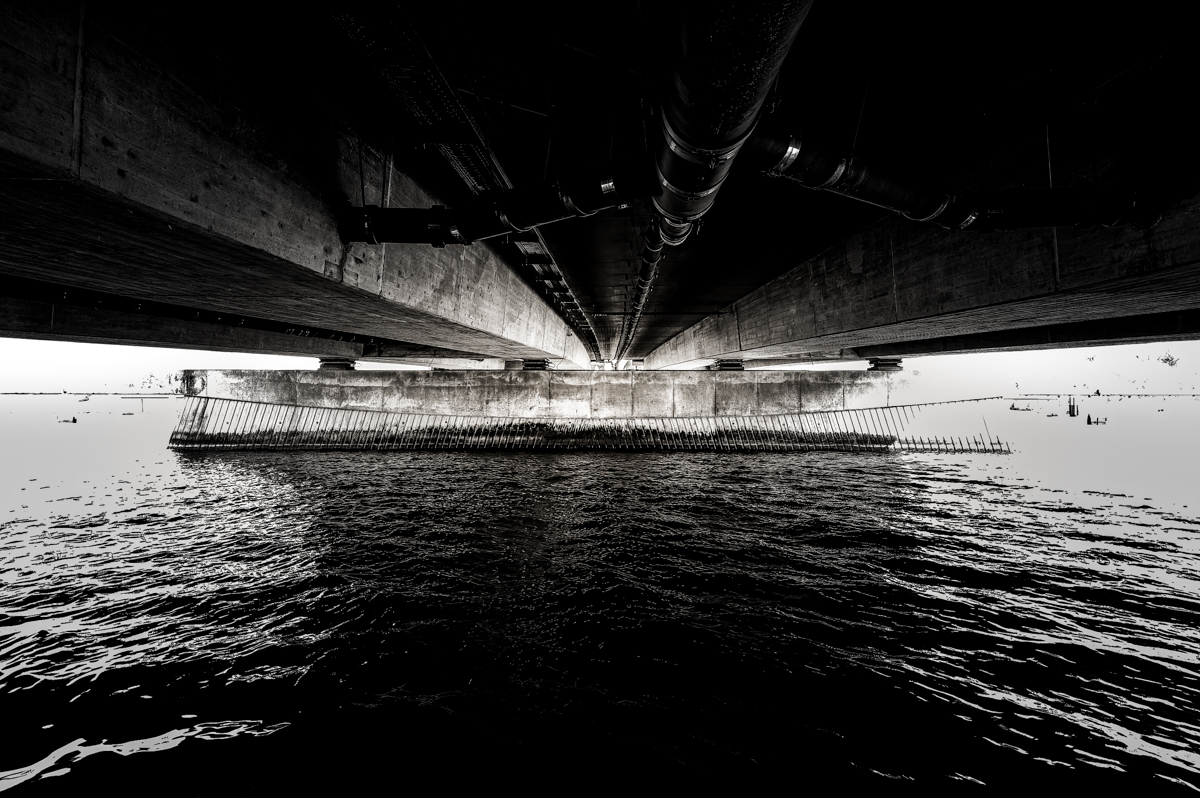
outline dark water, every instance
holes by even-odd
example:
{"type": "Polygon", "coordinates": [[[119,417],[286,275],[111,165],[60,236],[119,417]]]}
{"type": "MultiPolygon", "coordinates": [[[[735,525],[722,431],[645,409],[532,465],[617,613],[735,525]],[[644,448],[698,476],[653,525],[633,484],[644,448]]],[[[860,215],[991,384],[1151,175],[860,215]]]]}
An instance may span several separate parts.
{"type": "Polygon", "coordinates": [[[252,453],[193,456],[160,452],[103,478],[27,482],[18,507],[0,517],[0,709],[6,741],[0,753],[1,784],[21,794],[122,789],[128,794],[348,794],[355,789],[426,790],[466,783],[497,790],[513,785],[564,793],[602,784],[632,789],[650,777],[711,784],[727,778],[826,788],[860,784],[948,791],[1062,783],[1192,792],[1200,776],[1200,512],[1105,493],[1067,494],[1027,483],[1009,459],[983,456],[807,454],[252,453]]]}

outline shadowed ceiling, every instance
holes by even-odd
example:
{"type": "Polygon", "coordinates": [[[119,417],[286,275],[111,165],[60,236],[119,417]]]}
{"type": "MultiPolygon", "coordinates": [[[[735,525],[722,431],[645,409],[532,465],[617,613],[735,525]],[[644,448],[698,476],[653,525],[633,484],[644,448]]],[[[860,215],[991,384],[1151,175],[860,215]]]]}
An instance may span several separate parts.
{"type": "MultiPolygon", "coordinates": [[[[1185,12],[1141,4],[1120,14],[1048,10],[1046,3],[959,4],[949,7],[816,0],[763,110],[763,121],[948,190],[1046,186],[1052,169],[1056,185],[1107,184],[1174,167],[1191,150],[1183,137],[1194,73],[1178,41],[1185,12]]],[[[414,107],[397,98],[396,78],[360,47],[365,36],[388,42],[416,63],[401,79],[441,82],[441,92],[425,91],[420,103],[455,105],[512,186],[529,187],[551,184],[561,172],[609,160],[635,162],[657,133],[655,112],[674,55],[686,5],[620,1],[601,4],[561,4],[535,12],[500,3],[484,9],[398,5],[361,14],[356,11],[265,13],[231,27],[228,15],[172,13],[130,20],[185,71],[265,124],[294,126],[294,150],[279,157],[303,162],[322,139],[314,131],[327,125],[352,125],[396,152],[396,161],[452,204],[479,192],[448,165],[438,146],[462,144],[464,125],[414,120],[414,107]],[[334,88],[346,101],[338,108],[311,108],[314,85],[334,88]],[[357,20],[366,33],[346,34],[346,18],[357,20]],[[309,129],[293,124],[303,108],[309,129]]],[[[640,359],[678,333],[888,213],[879,208],[763,175],[737,165],[699,230],[681,247],[668,249],[627,356],[640,359]]],[[[565,318],[594,339],[600,359],[611,358],[629,316],[643,232],[651,217],[648,201],[544,226],[539,230],[555,266],[543,269],[511,242],[492,243],[532,284],[559,285],[551,299],[565,318]]],[[[416,111],[439,118],[438,107],[416,111]]]]}

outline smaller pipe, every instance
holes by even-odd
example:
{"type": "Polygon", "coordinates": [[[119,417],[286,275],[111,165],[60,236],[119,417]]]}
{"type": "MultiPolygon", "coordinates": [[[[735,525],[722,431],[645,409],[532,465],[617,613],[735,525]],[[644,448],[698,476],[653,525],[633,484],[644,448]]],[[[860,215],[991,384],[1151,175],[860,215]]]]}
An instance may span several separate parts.
{"type": "Polygon", "coordinates": [[[1099,187],[1086,186],[1048,189],[1010,189],[978,194],[973,197],[979,215],[972,227],[979,230],[1010,229],[1039,227],[1096,225],[1108,227],[1129,223],[1150,226],[1157,220],[1158,213],[1154,204],[1145,202],[1138,192],[1117,186],[1099,187]]]}
{"type": "Polygon", "coordinates": [[[508,191],[459,209],[450,210],[438,205],[427,208],[383,208],[372,206],[346,208],[339,220],[344,242],[389,243],[425,243],[436,247],[463,245],[516,232],[523,232],[564,219],[589,216],[603,210],[655,195],[661,189],[647,178],[641,168],[616,166],[591,169],[564,178],[551,187],[508,191]]]}
{"type": "Polygon", "coordinates": [[[829,191],[900,213],[910,219],[933,222],[949,229],[963,229],[976,220],[973,207],[954,196],[925,189],[916,182],[896,177],[857,158],[838,156],[835,150],[811,138],[765,131],[753,137],[745,148],[745,157],[752,165],[770,175],[784,177],[810,189],[829,191]]]}
{"type": "Polygon", "coordinates": [[[785,177],[810,189],[828,191],[896,212],[915,221],[930,222],[946,229],[984,231],[1018,228],[1091,225],[1112,226],[1125,223],[1152,225],[1158,217],[1157,209],[1129,189],[1118,187],[1086,187],[1043,189],[1012,189],[990,192],[964,192],[948,193],[923,186],[919,180],[903,178],[853,157],[840,157],[831,149],[801,136],[770,133],[755,134],[744,149],[746,160],[769,175],[785,177]]]}
{"type": "Polygon", "coordinates": [[[621,360],[629,349],[636,331],[653,282],[658,272],[658,265],[663,255],[664,247],[671,244],[663,234],[664,224],[672,234],[675,230],[673,223],[660,217],[646,229],[641,257],[642,265],[639,271],[631,311],[624,327],[616,352],[615,361],[621,360]]]}

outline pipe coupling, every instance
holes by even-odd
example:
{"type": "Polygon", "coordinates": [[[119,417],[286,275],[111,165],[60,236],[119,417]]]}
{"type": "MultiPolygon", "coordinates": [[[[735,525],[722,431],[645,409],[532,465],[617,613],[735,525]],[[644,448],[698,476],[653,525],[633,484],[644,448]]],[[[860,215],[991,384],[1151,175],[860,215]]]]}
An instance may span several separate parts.
{"type": "MultiPolygon", "coordinates": [[[[659,175],[659,181],[662,186],[676,197],[686,202],[692,202],[703,198],[716,192],[724,181],[725,177],[724,175],[719,182],[705,189],[696,191],[688,191],[671,184],[666,177],[662,175],[660,170],[659,175]]],[[[655,200],[657,205],[657,197],[655,200]]]]}
{"type": "Polygon", "coordinates": [[[950,204],[952,198],[948,194],[936,209],[930,214],[926,216],[920,217],[912,215],[906,212],[901,215],[911,220],[919,222],[928,222],[934,220],[942,214],[950,204]]]}
{"type": "Polygon", "coordinates": [[[499,221],[506,227],[515,232],[527,232],[533,228],[533,225],[526,227],[522,227],[512,222],[503,208],[497,206],[495,209],[495,214],[499,221]]]}
{"type": "Polygon", "coordinates": [[[753,133],[754,126],[734,140],[717,147],[707,147],[688,141],[678,133],[664,112],[661,118],[662,140],[655,163],[655,177],[662,191],[653,201],[659,215],[680,224],[693,221],[703,216],[715,201],[716,195],[729,173],[735,158],[753,133]]]}
{"type": "Polygon", "coordinates": [[[816,189],[829,189],[835,186],[844,176],[849,163],[849,159],[842,159],[839,163],[829,178],[822,183],[813,187],[816,189]]]}
{"type": "Polygon", "coordinates": [[[663,243],[670,246],[678,246],[684,243],[693,228],[693,223],[689,221],[680,222],[672,218],[660,217],[658,227],[663,243]]]}
{"type": "Polygon", "coordinates": [[[789,138],[788,145],[784,155],[774,166],[767,170],[768,175],[774,177],[782,176],[785,171],[793,165],[800,153],[801,149],[801,139],[795,136],[789,138]]]}
{"type": "Polygon", "coordinates": [[[594,215],[597,210],[587,211],[580,209],[570,195],[566,192],[561,190],[558,191],[560,200],[565,208],[572,214],[576,216],[583,217],[594,215]]]}
{"type": "Polygon", "coordinates": [[[732,161],[754,130],[756,125],[752,125],[748,131],[736,141],[718,148],[712,149],[692,145],[683,140],[675,131],[664,113],[662,117],[664,139],[669,149],[681,158],[689,162],[714,171],[732,161]]]}

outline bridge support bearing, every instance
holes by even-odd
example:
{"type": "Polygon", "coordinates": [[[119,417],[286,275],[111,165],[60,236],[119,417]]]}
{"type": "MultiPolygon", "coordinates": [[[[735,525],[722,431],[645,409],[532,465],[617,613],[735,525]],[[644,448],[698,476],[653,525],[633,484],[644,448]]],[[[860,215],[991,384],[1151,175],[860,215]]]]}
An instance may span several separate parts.
{"type": "Polygon", "coordinates": [[[707,370],[714,371],[745,371],[743,360],[739,359],[717,359],[713,364],[707,367],[707,370]]]}
{"type": "Polygon", "coordinates": [[[354,358],[342,357],[325,357],[319,359],[318,370],[348,371],[355,370],[356,361],[354,358]]]}
{"type": "Polygon", "coordinates": [[[870,358],[868,371],[898,372],[903,370],[902,362],[902,358],[898,357],[880,357],[876,358],[870,358]]]}

